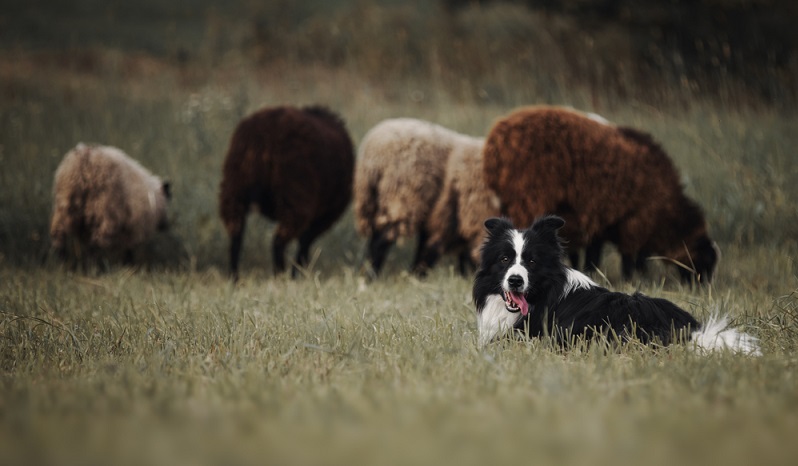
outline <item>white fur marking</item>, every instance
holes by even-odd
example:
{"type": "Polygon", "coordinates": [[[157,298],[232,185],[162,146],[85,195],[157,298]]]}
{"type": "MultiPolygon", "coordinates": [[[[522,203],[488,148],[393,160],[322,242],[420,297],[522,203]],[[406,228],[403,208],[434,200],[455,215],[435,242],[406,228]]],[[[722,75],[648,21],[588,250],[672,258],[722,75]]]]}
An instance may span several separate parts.
{"type": "Polygon", "coordinates": [[[587,118],[596,122],[606,125],[611,125],[610,121],[603,117],[595,113],[589,112],[588,112],[584,114],[587,118]]]}
{"type": "Polygon", "coordinates": [[[522,291],[526,292],[529,285],[528,271],[522,264],[523,261],[522,254],[525,243],[522,232],[515,230],[509,230],[509,239],[516,253],[514,264],[506,272],[503,280],[502,285],[505,290],[510,290],[508,279],[510,276],[515,275],[521,276],[524,282],[522,291]]]}
{"type": "Polygon", "coordinates": [[[720,350],[729,350],[755,356],[760,356],[762,355],[758,342],[758,338],[736,329],[728,329],[728,316],[721,317],[714,313],[703,325],[701,329],[692,333],[692,341],[700,352],[708,352],[720,350]]]}
{"type": "Polygon", "coordinates": [[[560,299],[562,299],[569,294],[579,289],[589,289],[598,285],[588,277],[582,273],[572,268],[566,268],[566,282],[561,295],[560,299]]]}
{"type": "Polygon", "coordinates": [[[482,347],[488,344],[496,338],[503,336],[512,330],[513,326],[520,317],[521,313],[512,313],[507,310],[504,299],[501,295],[495,294],[487,297],[485,306],[478,314],[478,346],[482,347]]]}
{"type": "Polygon", "coordinates": [[[515,230],[510,230],[509,234],[510,236],[510,241],[512,244],[516,254],[516,264],[520,264],[522,251],[524,246],[524,240],[522,232],[515,230]]]}

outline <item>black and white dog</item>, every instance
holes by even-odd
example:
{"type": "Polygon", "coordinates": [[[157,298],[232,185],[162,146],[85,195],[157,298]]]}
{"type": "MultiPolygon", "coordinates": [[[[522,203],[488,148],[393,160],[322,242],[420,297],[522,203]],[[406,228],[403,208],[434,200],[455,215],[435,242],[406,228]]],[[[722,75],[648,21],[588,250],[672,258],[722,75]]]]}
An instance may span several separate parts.
{"type": "Polygon", "coordinates": [[[712,318],[704,324],[697,321],[691,314],[665,299],[647,297],[639,293],[631,295],[611,291],[599,286],[585,275],[562,264],[563,247],[557,233],[565,221],[555,215],[539,218],[528,230],[518,230],[506,219],[490,218],[485,223],[488,235],[481,252],[481,261],[473,287],[473,298],[476,305],[480,347],[513,331],[532,337],[550,335],[565,345],[572,336],[590,337],[599,333],[623,341],[635,338],[644,343],[656,342],[665,346],[677,340],[691,340],[698,348],[709,350],[725,348],[754,355],[760,354],[757,338],[727,327],[727,318],[712,318]]]}

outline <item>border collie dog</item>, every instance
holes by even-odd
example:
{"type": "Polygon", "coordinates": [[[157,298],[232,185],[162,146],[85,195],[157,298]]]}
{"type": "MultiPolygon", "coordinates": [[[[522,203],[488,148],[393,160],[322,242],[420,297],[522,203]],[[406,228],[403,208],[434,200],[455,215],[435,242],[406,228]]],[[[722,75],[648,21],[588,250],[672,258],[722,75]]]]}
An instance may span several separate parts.
{"type": "Polygon", "coordinates": [[[492,218],[484,222],[488,235],[481,252],[481,261],[473,287],[473,299],[476,305],[480,346],[511,333],[517,332],[532,337],[550,335],[562,344],[567,344],[570,337],[603,334],[622,342],[634,338],[644,343],[670,344],[676,341],[689,340],[702,350],[728,349],[754,355],[761,355],[756,337],[727,327],[727,318],[712,318],[704,324],[668,300],[648,297],[638,293],[631,295],[611,291],[599,286],[585,275],[562,264],[563,248],[557,232],[566,222],[555,215],[538,218],[527,230],[518,230],[506,219],[492,218]]]}

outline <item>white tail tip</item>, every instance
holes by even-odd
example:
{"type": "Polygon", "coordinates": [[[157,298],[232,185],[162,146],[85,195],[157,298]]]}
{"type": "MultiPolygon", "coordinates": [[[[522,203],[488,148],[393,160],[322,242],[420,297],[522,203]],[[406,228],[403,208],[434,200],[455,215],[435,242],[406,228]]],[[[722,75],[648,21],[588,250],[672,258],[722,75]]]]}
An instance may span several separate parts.
{"type": "Polygon", "coordinates": [[[759,339],[747,333],[732,328],[728,328],[728,316],[719,317],[717,314],[712,314],[709,318],[703,325],[701,329],[692,333],[691,338],[693,343],[699,351],[708,352],[722,350],[728,350],[753,356],[760,356],[762,355],[759,345],[759,339]]]}

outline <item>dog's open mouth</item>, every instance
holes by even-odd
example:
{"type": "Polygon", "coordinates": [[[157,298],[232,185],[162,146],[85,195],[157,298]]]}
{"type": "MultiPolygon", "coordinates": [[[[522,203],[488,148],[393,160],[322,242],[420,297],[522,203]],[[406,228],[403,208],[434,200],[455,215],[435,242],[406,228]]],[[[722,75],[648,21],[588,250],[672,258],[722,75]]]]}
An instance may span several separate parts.
{"type": "Polygon", "coordinates": [[[520,293],[516,293],[511,291],[503,291],[504,295],[505,305],[508,311],[513,313],[520,312],[524,316],[528,314],[528,304],[524,295],[520,293]]]}

